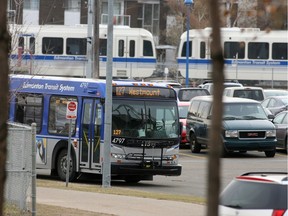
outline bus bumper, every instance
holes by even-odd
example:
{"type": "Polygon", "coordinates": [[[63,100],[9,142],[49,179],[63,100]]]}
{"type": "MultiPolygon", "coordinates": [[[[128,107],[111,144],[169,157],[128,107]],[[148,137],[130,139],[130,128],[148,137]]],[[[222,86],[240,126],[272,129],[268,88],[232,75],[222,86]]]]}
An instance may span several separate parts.
{"type": "Polygon", "coordinates": [[[181,165],[163,166],[151,167],[147,167],[137,164],[111,164],[111,174],[114,175],[155,175],[174,176],[179,176],[181,175],[182,167],[181,165]]]}

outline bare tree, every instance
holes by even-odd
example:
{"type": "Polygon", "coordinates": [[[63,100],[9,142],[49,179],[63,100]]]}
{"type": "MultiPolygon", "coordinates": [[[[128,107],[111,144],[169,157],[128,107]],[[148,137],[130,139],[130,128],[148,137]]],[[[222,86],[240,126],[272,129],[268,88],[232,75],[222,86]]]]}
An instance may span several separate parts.
{"type": "Polygon", "coordinates": [[[7,10],[7,2],[7,0],[0,1],[0,57],[1,73],[0,82],[0,98],[1,102],[0,111],[0,215],[3,215],[4,190],[4,185],[6,177],[5,169],[6,159],[7,145],[6,141],[7,135],[7,129],[8,107],[8,69],[8,53],[9,35],[7,29],[7,10]]]}
{"type": "Polygon", "coordinates": [[[210,9],[211,25],[213,30],[212,33],[211,52],[211,56],[213,63],[212,75],[213,83],[213,101],[212,120],[212,124],[211,133],[209,138],[209,142],[210,150],[209,148],[208,171],[208,188],[207,195],[208,205],[207,216],[214,216],[218,215],[218,208],[220,189],[220,180],[221,160],[220,158],[222,153],[223,145],[221,136],[222,122],[223,107],[222,100],[224,76],[223,70],[224,66],[224,59],[221,44],[220,25],[219,4],[218,0],[209,0],[210,9]]]}

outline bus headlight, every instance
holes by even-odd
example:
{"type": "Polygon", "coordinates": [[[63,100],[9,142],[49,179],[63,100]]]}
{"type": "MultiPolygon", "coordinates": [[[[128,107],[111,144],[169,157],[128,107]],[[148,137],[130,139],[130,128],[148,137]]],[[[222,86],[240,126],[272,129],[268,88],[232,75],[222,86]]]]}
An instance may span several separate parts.
{"type": "Polygon", "coordinates": [[[125,155],[123,154],[118,154],[112,153],[111,156],[116,159],[125,159],[125,155]]]}
{"type": "Polygon", "coordinates": [[[266,133],[266,137],[276,137],[276,130],[267,130],[266,133]]]}
{"type": "Polygon", "coordinates": [[[236,138],[238,137],[238,131],[236,130],[226,130],[225,133],[225,137],[236,138]]]}

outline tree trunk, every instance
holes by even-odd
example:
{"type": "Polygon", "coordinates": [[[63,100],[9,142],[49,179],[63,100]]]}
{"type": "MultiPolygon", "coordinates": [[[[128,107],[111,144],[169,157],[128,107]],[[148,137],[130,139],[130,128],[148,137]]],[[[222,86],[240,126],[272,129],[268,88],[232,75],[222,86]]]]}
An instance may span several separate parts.
{"type": "Polygon", "coordinates": [[[209,136],[209,145],[208,178],[208,188],[207,195],[208,205],[207,216],[218,216],[218,210],[220,187],[220,180],[221,156],[223,145],[221,136],[222,130],[222,119],[223,107],[222,100],[224,76],[223,70],[224,64],[224,60],[222,52],[220,32],[220,22],[221,24],[219,13],[219,4],[218,0],[209,0],[212,31],[211,56],[213,63],[212,75],[213,83],[213,100],[212,121],[212,125],[211,130],[209,136]]]}
{"type": "Polygon", "coordinates": [[[2,0],[0,3],[0,64],[1,68],[0,73],[0,99],[1,103],[0,110],[0,215],[3,215],[4,190],[4,185],[6,177],[5,164],[6,164],[7,142],[6,140],[7,136],[7,130],[8,108],[8,69],[8,53],[9,35],[7,31],[7,11],[6,13],[7,5],[7,0],[2,0]]]}

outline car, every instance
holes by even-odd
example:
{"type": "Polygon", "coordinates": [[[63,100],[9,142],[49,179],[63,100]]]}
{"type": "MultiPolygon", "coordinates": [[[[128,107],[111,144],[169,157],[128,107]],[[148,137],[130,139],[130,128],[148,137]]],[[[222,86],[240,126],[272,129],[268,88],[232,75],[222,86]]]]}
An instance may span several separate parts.
{"type": "Polygon", "coordinates": [[[210,95],[209,91],[207,89],[194,87],[188,87],[184,88],[180,88],[176,90],[178,99],[180,101],[189,102],[193,97],[197,96],[210,95]]]}
{"type": "Polygon", "coordinates": [[[287,96],[288,95],[288,91],[283,89],[263,89],[265,97],[266,98],[272,96],[283,96],[281,95],[285,96],[285,95],[287,96]]]}
{"type": "Polygon", "coordinates": [[[288,110],[288,95],[284,96],[274,96],[268,97],[261,102],[261,104],[262,106],[267,108],[275,115],[285,110],[288,110]]]}
{"type": "MultiPolygon", "coordinates": [[[[224,87],[224,88],[229,87],[242,87],[244,86],[240,83],[236,82],[225,82],[223,83],[224,87]]],[[[211,95],[213,94],[213,84],[212,82],[209,82],[205,83],[201,85],[202,87],[203,88],[208,90],[211,95]]]]}
{"type": "Polygon", "coordinates": [[[282,112],[277,114],[273,120],[273,122],[276,128],[276,132],[277,142],[276,147],[282,148],[286,150],[287,153],[288,151],[288,143],[287,139],[288,129],[288,111],[284,111],[282,112]]]}
{"type": "MultiPolygon", "coordinates": [[[[276,150],[276,130],[274,124],[269,120],[270,116],[268,116],[259,102],[255,100],[243,98],[231,97],[226,97],[224,95],[222,101],[224,106],[222,127],[223,131],[222,135],[223,145],[223,156],[225,157],[228,153],[236,151],[240,152],[255,151],[264,151],[266,157],[274,157],[276,150]]],[[[187,114],[186,125],[186,136],[190,144],[191,152],[194,153],[198,153],[205,148],[209,148],[209,140],[208,136],[211,125],[211,117],[213,105],[213,95],[208,96],[198,96],[191,99],[187,114]]]]}
{"type": "Polygon", "coordinates": [[[224,189],[221,193],[219,199],[219,203],[218,216],[223,216],[288,216],[287,204],[288,184],[288,172],[248,172],[234,178],[224,189]]]}
{"type": "Polygon", "coordinates": [[[224,89],[223,94],[224,96],[235,97],[247,98],[259,101],[263,101],[265,96],[264,97],[264,93],[263,88],[259,87],[250,87],[246,86],[244,87],[228,87],[224,89]]]}
{"type": "Polygon", "coordinates": [[[179,119],[182,124],[182,128],[181,137],[180,147],[185,147],[189,146],[189,143],[186,137],[186,120],[188,109],[188,108],[190,104],[189,102],[178,102],[179,115],[179,119]]]}

